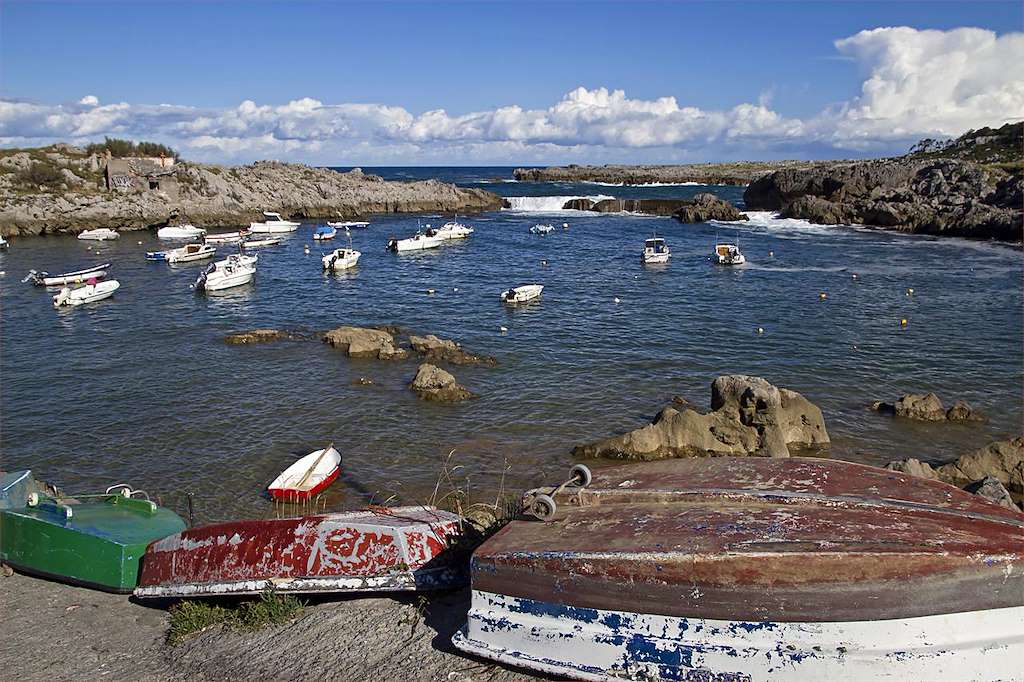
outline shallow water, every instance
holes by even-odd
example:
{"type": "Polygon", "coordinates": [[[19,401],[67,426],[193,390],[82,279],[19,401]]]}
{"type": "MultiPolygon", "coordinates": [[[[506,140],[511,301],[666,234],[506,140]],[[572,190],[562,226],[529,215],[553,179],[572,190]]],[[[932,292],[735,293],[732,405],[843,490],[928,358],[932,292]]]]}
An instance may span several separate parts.
{"type": "MultiPolygon", "coordinates": [[[[503,211],[469,217],[476,235],[433,251],[396,256],[383,250],[388,236],[406,234],[437,217],[382,217],[353,235],[353,245],[364,253],[357,270],[336,277],[322,274],[310,222],[277,247],[262,250],[255,284],[215,297],[197,296],[189,287],[203,265],[168,266],[143,260],[144,252],[161,246],[151,233],[127,233],[116,243],[89,244],[68,237],[18,238],[0,259],[2,467],[31,468],[75,493],[126,480],[183,511],[182,493],[195,491],[201,520],[274,513],[262,490],[294,457],[334,440],[345,456],[343,475],[322,500],[328,508],[358,507],[370,499],[418,502],[431,496],[446,454],[476,498],[557,479],[571,465],[571,446],[642,425],[676,394],[707,406],[710,382],[722,373],[749,373],[801,392],[823,409],[833,443],[831,456],[878,464],[905,456],[939,461],[1020,431],[1022,414],[1022,255],[1006,246],[810,225],[755,213],[748,224],[681,225],[670,219],[637,216],[503,211]],[[451,371],[480,398],[453,406],[421,402],[406,388],[417,363],[352,360],[313,340],[250,346],[226,346],[224,334],[260,327],[308,330],[385,322],[460,340],[468,350],[498,357],[498,367],[456,367],[451,371]],[[112,299],[77,309],[54,310],[47,292],[19,281],[30,268],[62,272],[109,260],[122,287],[112,299]],[[926,390],[966,400],[992,417],[988,425],[925,425],[896,421],[865,409],[871,401],[926,390]],[[713,267],[707,258],[717,237],[738,239],[750,262],[743,268],[713,267]],[[541,302],[509,310],[497,300],[502,289],[531,281],[546,285],[541,302]],[[642,241],[656,230],[674,250],[669,265],[644,267],[638,262],[642,241]],[[528,234],[536,222],[571,225],[545,237],[528,234]],[[374,386],[352,385],[361,376],[373,378],[374,386]]],[[[743,188],[686,186],[642,188],[509,182],[510,169],[368,169],[399,180],[433,175],[510,195],[673,197],[709,190],[739,202],[743,188]]]]}

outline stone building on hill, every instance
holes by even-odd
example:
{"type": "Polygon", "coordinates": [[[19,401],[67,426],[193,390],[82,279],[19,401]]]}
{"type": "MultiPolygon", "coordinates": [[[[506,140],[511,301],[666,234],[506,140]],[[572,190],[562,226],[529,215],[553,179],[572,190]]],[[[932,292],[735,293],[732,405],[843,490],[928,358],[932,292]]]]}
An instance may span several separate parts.
{"type": "Polygon", "coordinates": [[[178,200],[179,191],[174,158],[166,157],[143,157],[113,158],[107,157],[104,169],[105,186],[108,191],[130,192],[135,191],[157,191],[164,192],[173,200],[178,200]]]}

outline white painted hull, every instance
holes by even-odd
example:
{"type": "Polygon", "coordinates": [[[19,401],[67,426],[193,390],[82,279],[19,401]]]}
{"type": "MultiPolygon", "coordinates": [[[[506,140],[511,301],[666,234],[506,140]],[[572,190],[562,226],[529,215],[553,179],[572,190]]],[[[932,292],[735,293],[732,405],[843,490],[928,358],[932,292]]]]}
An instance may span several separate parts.
{"type": "Polygon", "coordinates": [[[78,235],[77,239],[82,240],[104,241],[118,239],[120,235],[116,232],[106,228],[99,228],[101,229],[89,230],[84,231],[78,235]]]}
{"type": "Polygon", "coordinates": [[[467,626],[452,639],[457,648],[471,654],[563,678],[620,682],[624,680],[719,680],[757,682],[873,682],[877,680],[947,682],[1024,681],[1024,607],[1009,608],[891,620],[840,622],[745,622],[672,617],[568,607],[473,590],[467,626]]]}
{"type": "Polygon", "coordinates": [[[182,225],[180,226],[170,226],[159,229],[157,233],[158,238],[166,240],[177,240],[192,239],[206,235],[206,230],[189,225],[182,225]]]}
{"type": "Polygon", "coordinates": [[[251,223],[250,227],[250,231],[255,234],[271,234],[288,233],[293,232],[298,229],[300,223],[290,222],[283,222],[281,223],[251,223]]]}
{"type": "Polygon", "coordinates": [[[670,253],[644,253],[642,257],[642,262],[645,264],[663,264],[668,262],[670,257],[670,253]]]}
{"type": "Polygon", "coordinates": [[[718,256],[718,264],[723,265],[741,265],[746,262],[745,257],[741,254],[731,258],[718,256]]]}
{"type": "Polygon", "coordinates": [[[281,243],[281,238],[268,238],[266,239],[262,239],[245,241],[241,243],[241,246],[246,249],[274,246],[281,243]]]}
{"type": "Polygon", "coordinates": [[[195,262],[211,258],[216,255],[216,248],[211,248],[207,249],[203,248],[196,250],[190,250],[184,247],[181,249],[176,249],[165,253],[164,260],[170,264],[175,264],[195,262]]]}
{"type": "Polygon", "coordinates": [[[448,223],[437,229],[434,234],[435,237],[444,240],[450,240],[465,239],[471,236],[475,230],[471,227],[456,223],[448,223]]]}
{"type": "Polygon", "coordinates": [[[424,250],[436,248],[441,245],[442,240],[432,237],[427,237],[413,238],[389,241],[389,247],[392,251],[399,252],[403,252],[424,250]]]}
{"type": "Polygon", "coordinates": [[[550,225],[536,225],[530,228],[530,232],[533,234],[544,235],[548,234],[554,230],[554,227],[550,225]]]}
{"type": "Polygon", "coordinates": [[[504,292],[500,295],[503,302],[510,304],[523,303],[531,301],[539,298],[543,290],[543,285],[525,285],[504,292]]]}
{"type": "Polygon", "coordinates": [[[337,229],[333,228],[329,231],[323,232],[317,232],[313,234],[313,239],[318,241],[329,240],[335,238],[337,234],[337,229]]]}
{"type": "Polygon", "coordinates": [[[347,230],[351,228],[364,228],[368,227],[370,223],[365,221],[341,221],[339,222],[328,222],[327,225],[332,227],[345,229],[347,230]]]}
{"type": "Polygon", "coordinates": [[[53,276],[47,276],[43,274],[37,275],[33,272],[25,279],[31,279],[35,285],[50,286],[64,286],[70,284],[82,284],[86,282],[90,279],[103,279],[107,273],[106,269],[110,264],[106,264],[91,270],[85,270],[53,276]]]}
{"type": "Polygon", "coordinates": [[[352,268],[356,266],[362,253],[357,251],[338,250],[330,254],[325,255],[322,259],[323,268],[328,271],[337,272],[352,268]]]}
{"type": "Polygon", "coordinates": [[[219,269],[208,275],[202,289],[209,292],[221,291],[245,285],[252,281],[256,270],[247,268],[230,273],[219,269]]]}
{"type": "Polygon", "coordinates": [[[68,306],[77,306],[102,300],[111,296],[120,286],[118,280],[110,280],[92,285],[88,285],[75,289],[63,289],[53,298],[55,307],[68,306]]]}
{"type": "Polygon", "coordinates": [[[204,241],[210,244],[228,244],[241,242],[250,232],[235,232],[233,233],[223,233],[206,235],[204,241]]]}

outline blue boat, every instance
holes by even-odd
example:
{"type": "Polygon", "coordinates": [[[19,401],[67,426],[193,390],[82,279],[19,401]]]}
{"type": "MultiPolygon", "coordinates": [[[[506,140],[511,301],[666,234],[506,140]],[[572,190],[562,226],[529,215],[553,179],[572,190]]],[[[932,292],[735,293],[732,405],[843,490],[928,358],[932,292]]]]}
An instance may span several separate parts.
{"type": "Polygon", "coordinates": [[[327,225],[320,225],[315,228],[313,236],[313,240],[326,240],[333,239],[337,234],[337,228],[327,225]]]}
{"type": "Polygon", "coordinates": [[[29,493],[35,489],[35,480],[30,469],[3,474],[0,478],[0,509],[10,509],[26,507],[29,493]]]}
{"type": "Polygon", "coordinates": [[[146,252],[146,260],[155,261],[162,261],[166,260],[167,256],[167,252],[163,251],[156,251],[154,252],[146,252]]]}

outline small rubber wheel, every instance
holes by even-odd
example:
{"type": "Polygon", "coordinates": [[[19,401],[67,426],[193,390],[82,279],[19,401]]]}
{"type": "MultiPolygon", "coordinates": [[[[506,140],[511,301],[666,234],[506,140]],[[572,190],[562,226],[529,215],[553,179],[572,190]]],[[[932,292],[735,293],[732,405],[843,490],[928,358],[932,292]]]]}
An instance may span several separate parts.
{"type": "Polygon", "coordinates": [[[592,481],[592,474],[590,470],[586,465],[580,464],[575,464],[570,470],[570,478],[574,480],[576,486],[582,488],[587,487],[592,481]]]}
{"type": "Polygon", "coordinates": [[[557,507],[555,500],[547,494],[539,494],[532,501],[530,510],[533,515],[540,520],[545,521],[552,519],[556,513],[557,507]]]}

